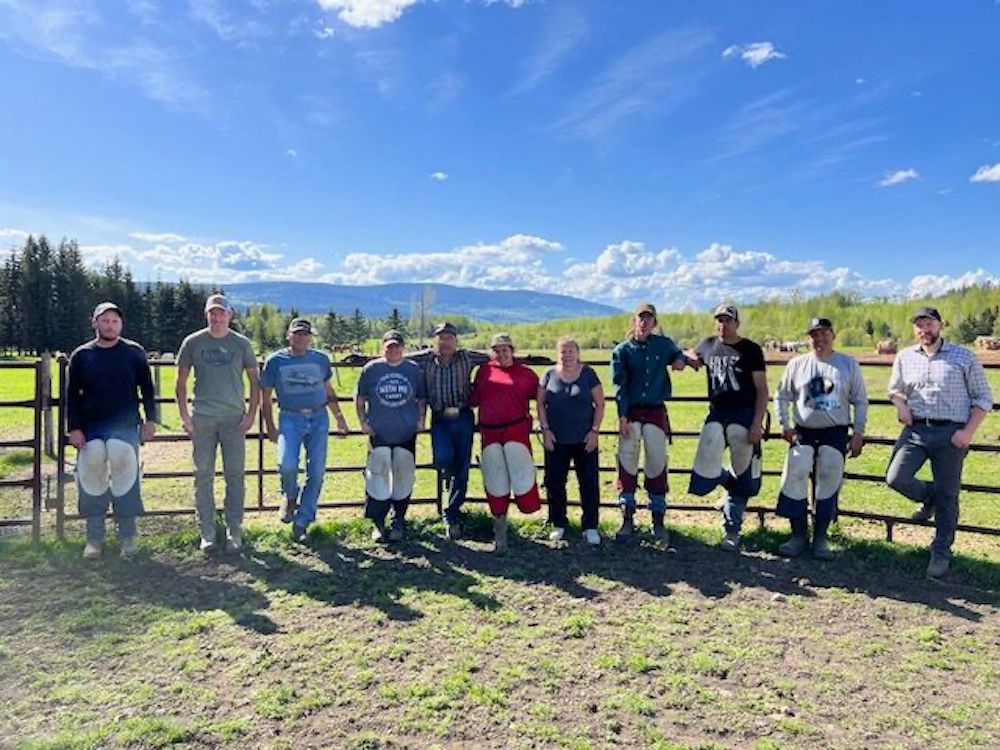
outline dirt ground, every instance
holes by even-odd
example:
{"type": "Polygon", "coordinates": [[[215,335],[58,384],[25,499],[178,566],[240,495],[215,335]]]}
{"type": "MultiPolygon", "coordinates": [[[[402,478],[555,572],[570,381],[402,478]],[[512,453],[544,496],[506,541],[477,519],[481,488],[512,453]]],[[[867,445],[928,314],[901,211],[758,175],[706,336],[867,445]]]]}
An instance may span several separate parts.
{"type": "Polygon", "coordinates": [[[131,564],[110,558],[90,567],[68,556],[0,564],[0,745],[12,747],[155,747],[430,748],[778,747],[935,748],[1000,746],[1000,596],[957,580],[934,584],[892,564],[876,569],[857,555],[845,554],[833,563],[780,559],[762,551],[730,556],[681,532],[668,550],[646,542],[589,549],[574,538],[567,548],[554,549],[528,526],[504,558],[490,554],[485,526],[459,545],[443,541],[427,522],[398,550],[371,545],[357,524],[318,534],[309,547],[294,546],[278,533],[261,532],[243,557],[203,560],[183,544],[155,545],[131,564]]]}

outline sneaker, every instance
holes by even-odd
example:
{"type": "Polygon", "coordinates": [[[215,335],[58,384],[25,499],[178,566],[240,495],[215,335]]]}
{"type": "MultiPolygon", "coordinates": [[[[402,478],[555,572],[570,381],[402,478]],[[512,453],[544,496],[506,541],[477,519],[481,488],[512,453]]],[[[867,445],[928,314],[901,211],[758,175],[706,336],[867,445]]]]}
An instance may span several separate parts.
{"type": "Polygon", "coordinates": [[[137,537],[134,536],[120,538],[120,557],[123,559],[129,559],[136,555],[138,551],[137,537]]]}
{"type": "Polygon", "coordinates": [[[241,531],[237,530],[229,530],[227,533],[227,537],[225,547],[226,554],[236,554],[242,551],[243,543],[241,531]]]}
{"type": "Polygon", "coordinates": [[[308,540],[307,534],[307,530],[305,527],[298,525],[294,525],[292,531],[292,540],[300,544],[306,544],[308,540]]]}
{"type": "Polygon", "coordinates": [[[794,535],[778,547],[778,554],[787,557],[798,557],[803,553],[807,546],[807,540],[805,536],[799,535],[794,535]]]}
{"type": "Polygon", "coordinates": [[[508,520],[506,515],[495,516],[493,520],[494,534],[494,553],[502,553],[506,551],[508,538],[508,520]]]}
{"type": "Polygon", "coordinates": [[[814,539],[812,548],[813,556],[821,560],[834,560],[835,554],[829,545],[828,538],[824,535],[814,539]]]}
{"type": "Polygon", "coordinates": [[[927,578],[933,580],[940,579],[948,572],[950,564],[950,558],[932,552],[929,564],[926,573],[927,578]]]}
{"type": "Polygon", "coordinates": [[[405,537],[405,521],[401,519],[394,519],[390,527],[388,534],[388,542],[397,543],[404,541],[405,537]]]}
{"type": "Polygon", "coordinates": [[[583,538],[588,545],[597,546],[601,545],[601,537],[599,531],[596,529],[587,529],[583,531],[583,538]]]}
{"type": "Polygon", "coordinates": [[[557,543],[562,542],[564,538],[565,534],[565,529],[561,527],[555,527],[549,534],[548,538],[550,542],[557,543]]]}
{"type": "Polygon", "coordinates": [[[935,514],[935,508],[933,504],[922,504],[921,507],[910,516],[911,520],[928,522],[933,519],[935,514]]]}
{"type": "Polygon", "coordinates": [[[293,521],[297,506],[297,498],[285,498],[283,497],[281,502],[279,511],[281,523],[292,523],[293,521]]]}
{"type": "Polygon", "coordinates": [[[102,553],[102,544],[99,542],[92,542],[88,541],[85,546],[83,552],[83,559],[88,560],[95,560],[100,558],[102,553]]]}
{"type": "Polygon", "coordinates": [[[203,537],[200,541],[200,551],[207,556],[215,553],[218,548],[214,539],[207,539],[203,537]]]}
{"type": "Polygon", "coordinates": [[[725,533],[719,545],[721,550],[728,552],[739,552],[740,548],[740,536],[739,532],[733,531],[729,531],[725,533]]]}
{"type": "Polygon", "coordinates": [[[384,521],[379,521],[373,520],[373,528],[371,534],[371,540],[375,543],[382,543],[386,541],[386,533],[384,523],[384,521]]]}

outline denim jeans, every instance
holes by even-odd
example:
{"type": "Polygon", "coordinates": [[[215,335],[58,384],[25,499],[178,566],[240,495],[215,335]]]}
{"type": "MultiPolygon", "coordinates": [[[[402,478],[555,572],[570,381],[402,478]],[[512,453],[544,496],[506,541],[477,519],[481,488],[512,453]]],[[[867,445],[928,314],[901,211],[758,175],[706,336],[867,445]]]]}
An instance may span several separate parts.
{"type": "Polygon", "coordinates": [[[329,425],[329,414],[324,406],[310,414],[281,411],[279,415],[279,435],[277,444],[278,464],[282,492],[286,498],[298,498],[298,507],[294,519],[294,525],[305,528],[316,519],[318,501],[325,474],[329,425]],[[304,445],[306,456],[306,481],[300,492],[298,480],[300,451],[304,445]]]}
{"type": "Polygon", "coordinates": [[[918,424],[904,428],[896,443],[887,473],[887,482],[890,487],[916,502],[934,505],[936,532],[931,548],[934,553],[950,558],[959,516],[959,494],[962,469],[967,450],[956,448],[951,442],[952,435],[964,425],[957,423],[938,425],[918,424]],[[931,463],[932,481],[919,480],[915,475],[928,459],[931,463]]]}
{"type": "MultiPolygon", "coordinates": [[[[100,516],[89,516],[85,517],[86,527],[86,538],[87,542],[102,543],[106,535],[106,516],[100,516]]],[[[132,515],[126,516],[115,514],[115,520],[117,528],[117,535],[119,540],[137,536],[137,516],[132,515]]]]}
{"type": "Polygon", "coordinates": [[[471,409],[463,408],[455,419],[449,419],[439,415],[432,416],[431,431],[432,450],[434,466],[451,477],[448,500],[445,509],[445,517],[451,524],[459,521],[461,508],[466,497],[471,459],[474,431],[474,421],[471,409]]]}
{"type": "MultiPolygon", "coordinates": [[[[141,477],[137,474],[133,486],[120,496],[116,497],[109,486],[107,490],[98,496],[88,494],[82,487],[78,476],[77,483],[79,512],[85,518],[86,530],[87,542],[102,543],[106,535],[106,516],[110,505],[113,512],[119,540],[137,535],[137,516],[143,512],[140,488],[141,477]]],[[[137,427],[123,428],[93,431],[88,433],[88,440],[119,440],[127,443],[135,450],[138,465],[139,436],[137,427]]],[[[105,474],[110,467],[104,466],[105,474]]]]}

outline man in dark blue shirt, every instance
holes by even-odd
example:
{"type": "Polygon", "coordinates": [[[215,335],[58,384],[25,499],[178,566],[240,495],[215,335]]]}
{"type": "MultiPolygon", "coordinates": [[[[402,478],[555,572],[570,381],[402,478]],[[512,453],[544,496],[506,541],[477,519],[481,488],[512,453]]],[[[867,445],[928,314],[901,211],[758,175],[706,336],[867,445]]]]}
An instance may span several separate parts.
{"type": "Polygon", "coordinates": [[[96,307],[92,317],[96,338],[77,348],[70,356],[66,392],[69,442],[78,449],[77,478],[79,512],[86,520],[85,559],[99,559],[105,532],[105,518],[109,505],[113,506],[122,556],[129,557],[137,551],[137,517],[142,511],[140,488],[138,451],[140,432],[144,441],[154,437],[157,418],[157,407],[151,374],[144,350],[139,344],[121,337],[123,318],[120,308],[112,302],[103,302],[96,307]],[[139,415],[139,395],[142,399],[146,420],[142,422],[139,415]]]}

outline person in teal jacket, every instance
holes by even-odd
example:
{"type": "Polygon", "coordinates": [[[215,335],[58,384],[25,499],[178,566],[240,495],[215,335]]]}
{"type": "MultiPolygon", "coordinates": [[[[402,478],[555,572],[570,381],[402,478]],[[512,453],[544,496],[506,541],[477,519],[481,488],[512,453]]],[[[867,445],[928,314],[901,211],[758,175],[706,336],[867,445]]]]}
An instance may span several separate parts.
{"type": "Polygon", "coordinates": [[[680,370],[689,365],[698,370],[698,362],[690,360],[672,339],[660,333],[654,333],[657,323],[656,308],[650,303],[641,303],[635,310],[630,333],[627,339],[619,343],[612,352],[611,373],[619,419],[619,445],[617,454],[619,501],[623,511],[623,523],[615,538],[625,541],[634,534],[635,495],[638,483],[640,443],[644,454],[644,486],[648,494],[653,521],[653,535],[667,544],[670,539],[664,523],[666,508],[669,424],[664,402],[670,398],[672,389],[669,368],[680,370]]]}

